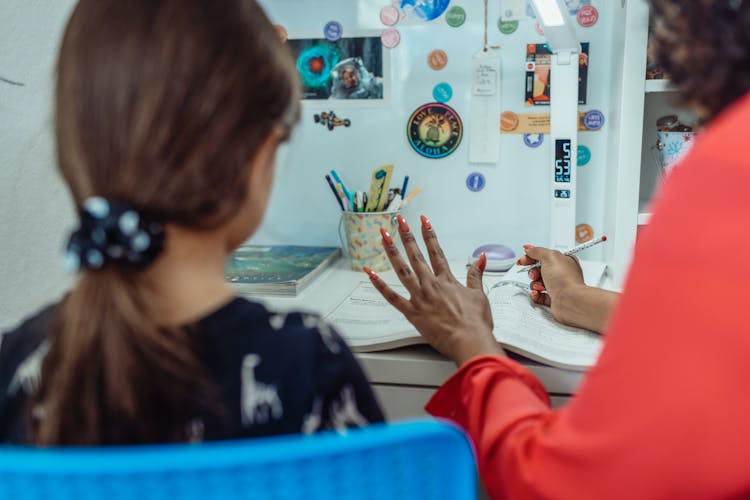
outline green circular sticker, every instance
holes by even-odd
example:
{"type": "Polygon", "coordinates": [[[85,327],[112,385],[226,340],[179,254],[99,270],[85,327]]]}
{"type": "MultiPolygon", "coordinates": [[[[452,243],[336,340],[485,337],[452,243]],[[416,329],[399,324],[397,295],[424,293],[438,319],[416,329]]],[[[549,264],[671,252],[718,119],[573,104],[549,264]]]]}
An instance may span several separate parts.
{"type": "Polygon", "coordinates": [[[452,27],[458,27],[464,24],[466,19],[466,15],[465,11],[462,7],[458,6],[452,6],[446,13],[445,18],[448,25],[452,27]]]}
{"type": "Polygon", "coordinates": [[[501,18],[500,18],[497,25],[500,32],[506,35],[509,35],[513,33],[518,29],[519,23],[517,20],[505,21],[501,18]]]}

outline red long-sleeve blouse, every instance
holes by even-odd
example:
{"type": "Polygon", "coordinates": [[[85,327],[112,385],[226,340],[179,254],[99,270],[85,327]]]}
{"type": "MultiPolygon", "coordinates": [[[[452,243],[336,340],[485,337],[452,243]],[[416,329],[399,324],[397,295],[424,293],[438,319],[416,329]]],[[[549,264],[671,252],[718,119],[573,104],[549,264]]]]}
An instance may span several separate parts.
{"type": "Polygon", "coordinates": [[[609,324],[601,357],[585,378],[578,393],[566,407],[553,411],[541,383],[521,365],[500,357],[478,357],[469,361],[441,387],[426,408],[434,415],[452,419],[467,430],[475,444],[482,479],[493,498],[630,499],[693,499],[750,498],[750,306],[743,288],[750,280],[750,154],[744,146],[750,139],[750,99],[744,98],[715,120],[713,124],[703,132],[684,161],[670,174],[654,207],[654,216],[638,239],[635,256],[624,289],[609,324]]]}

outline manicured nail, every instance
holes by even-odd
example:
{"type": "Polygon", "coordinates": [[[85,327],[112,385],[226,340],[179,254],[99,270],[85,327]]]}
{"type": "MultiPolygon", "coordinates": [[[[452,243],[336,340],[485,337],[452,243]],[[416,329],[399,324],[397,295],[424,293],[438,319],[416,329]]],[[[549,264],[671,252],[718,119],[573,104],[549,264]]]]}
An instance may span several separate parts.
{"type": "Polygon", "coordinates": [[[397,217],[399,228],[399,230],[404,233],[409,233],[410,229],[405,219],[401,214],[397,217]]]}
{"type": "Polygon", "coordinates": [[[420,218],[421,218],[422,226],[423,230],[429,231],[433,229],[432,228],[430,221],[425,215],[421,215],[420,218]]]}
{"type": "Polygon", "coordinates": [[[486,253],[482,252],[478,260],[478,266],[479,270],[483,273],[485,269],[487,261],[486,253]]]}
{"type": "Polygon", "coordinates": [[[525,244],[524,246],[523,244],[523,248],[526,250],[530,250],[528,249],[534,248],[534,246],[529,244],[525,244]]]}
{"type": "Polygon", "coordinates": [[[379,278],[377,274],[371,269],[370,268],[365,266],[363,269],[367,274],[372,281],[376,281],[380,279],[379,278]]]}
{"type": "Polygon", "coordinates": [[[536,290],[532,290],[530,294],[532,298],[533,298],[537,297],[540,293],[540,292],[536,290]]]}
{"type": "Polygon", "coordinates": [[[393,241],[391,236],[390,235],[385,229],[381,228],[380,230],[382,238],[384,243],[390,246],[394,245],[393,244],[393,241]]]}

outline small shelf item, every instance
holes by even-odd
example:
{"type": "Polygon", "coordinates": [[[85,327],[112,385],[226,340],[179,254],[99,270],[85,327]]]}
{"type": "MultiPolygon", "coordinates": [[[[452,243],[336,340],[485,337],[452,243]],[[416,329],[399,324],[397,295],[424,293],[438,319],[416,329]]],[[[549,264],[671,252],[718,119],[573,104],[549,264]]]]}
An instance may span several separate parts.
{"type": "Polygon", "coordinates": [[[645,92],[647,93],[668,92],[672,92],[677,90],[670,80],[666,79],[647,79],[645,82],[645,92]]]}

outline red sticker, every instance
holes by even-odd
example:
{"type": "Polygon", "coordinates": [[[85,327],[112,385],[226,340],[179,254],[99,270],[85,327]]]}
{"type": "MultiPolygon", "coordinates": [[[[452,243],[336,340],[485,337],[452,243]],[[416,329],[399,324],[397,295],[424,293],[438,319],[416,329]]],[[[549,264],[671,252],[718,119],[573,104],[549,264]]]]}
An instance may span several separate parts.
{"type": "Polygon", "coordinates": [[[598,21],[599,15],[598,10],[593,6],[587,5],[580,8],[577,14],[577,20],[579,24],[583,27],[590,27],[594,25],[598,21]]]}
{"type": "Polygon", "coordinates": [[[394,48],[399,44],[400,40],[400,34],[398,30],[394,28],[387,28],[382,32],[381,37],[381,42],[384,47],[389,48],[394,48]]]}
{"type": "Polygon", "coordinates": [[[382,8],[380,12],[380,18],[381,22],[387,26],[393,26],[398,22],[400,14],[398,9],[392,5],[387,5],[382,8]]]}

